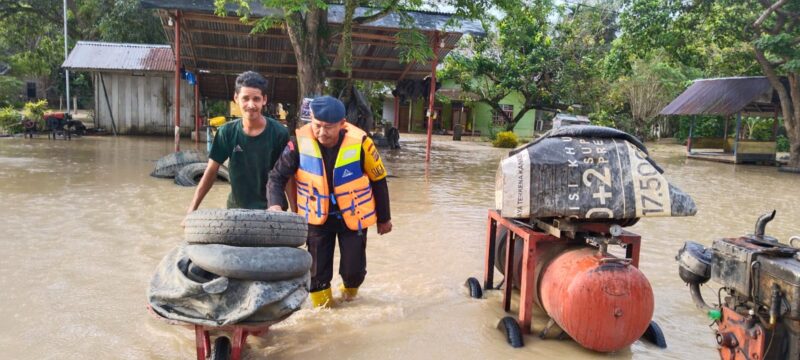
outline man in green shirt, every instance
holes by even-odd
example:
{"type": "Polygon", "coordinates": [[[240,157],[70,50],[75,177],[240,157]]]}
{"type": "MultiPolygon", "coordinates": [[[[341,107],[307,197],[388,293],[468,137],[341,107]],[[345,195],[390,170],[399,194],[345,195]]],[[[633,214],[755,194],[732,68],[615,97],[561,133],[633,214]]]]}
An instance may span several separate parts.
{"type": "Polygon", "coordinates": [[[241,110],[242,118],[225,124],[217,131],[210,151],[208,165],[191,201],[187,214],[196,210],[216,180],[219,166],[229,159],[229,167],[231,191],[227,201],[227,208],[267,209],[266,188],[269,173],[289,140],[288,130],[274,119],[264,117],[261,112],[267,102],[267,82],[259,73],[248,71],[239,75],[235,82],[234,100],[241,110]]]}

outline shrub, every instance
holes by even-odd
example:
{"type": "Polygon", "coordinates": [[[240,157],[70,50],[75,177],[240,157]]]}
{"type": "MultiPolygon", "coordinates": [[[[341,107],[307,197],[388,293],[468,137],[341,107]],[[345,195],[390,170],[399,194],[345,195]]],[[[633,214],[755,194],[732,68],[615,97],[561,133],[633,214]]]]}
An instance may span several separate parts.
{"type": "Polygon", "coordinates": [[[11,107],[8,107],[0,109],[0,131],[10,134],[16,133],[22,131],[22,126],[20,122],[20,114],[15,110],[11,107]]]}
{"type": "Polygon", "coordinates": [[[494,147],[505,148],[514,148],[519,144],[517,135],[510,131],[505,131],[497,134],[496,139],[492,143],[494,147]]]}
{"type": "Polygon", "coordinates": [[[30,120],[35,121],[40,129],[44,128],[44,114],[46,111],[48,105],[47,100],[43,99],[35,102],[29,102],[24,105],[22,113],[25,118],[30,120]]]}
{"type": "Polygon", "coordinates": [[[788,152],[790,147],[789,145],[790,145],[789,141],[787,137],[783,135],[778,135],[776,139],[776,151],[781,152],[788,152]]]}

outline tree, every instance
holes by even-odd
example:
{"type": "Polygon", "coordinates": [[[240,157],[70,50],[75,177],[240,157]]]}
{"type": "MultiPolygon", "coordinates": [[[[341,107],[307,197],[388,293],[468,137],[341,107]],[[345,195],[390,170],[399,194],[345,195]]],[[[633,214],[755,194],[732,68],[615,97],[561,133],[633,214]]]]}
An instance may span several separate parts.
{"type": "Polygon", "coordinates": [[[557,87],[563,64],[559,56],[559,51],[552,41],[552,26],[547,20],[554,8],[550,0],[535,0],[529,4],[511,1],[498,4],[507,15],[496,23],[496,29],[487,29],[488,35],[484,38],[472,38],[465,40],[460,52],[452,54],[447,60],[443,78],[453,78],[465,91],[478,95],[477,102],[482,102],[493,108],[495,112],[503,116],[507,130],[513,130],[517,122],[531,109],[551,110],[566,107],[559,102],[557,87]],[[505,113],[500,105],[500,101],[514,92],[519,93],[523,100],[521,109],[512,117],[505,113]]]}
{"type": "Polygon", "coordinates": [[[629,0],[619,16],[620,32],[605,60],[605,75],[610,79],[629,74],[633,60],[648,58],[656,52],[662,52],[665,61],[673,65],[702,70],[701,76],[708,77],[758,75],[759,69],[746,40],[742,38],[742,30],[748,23],[748,18],[753,12],[753,7],[745,2],[733,0],[698,1],[664,0],[629,0]]]}
{"type": "Polygon", "coordinates": [[[790,153],[789,166],[800,170],[800,82],[800,27],[800,3],[795,1],[781,0],[776,1],[766,0],[759,0],[761,12],[752,24],[753,33],[752,48],[756,58],[762,69],[780,98],[782,114],[790,145],[790,153]],[[780,78],[783,73],[788,80],[788,86],[784,85],[780,78]]]}
{"type": "Polygon", "coordinates": [[[644,60],[635,60],[632,65],[632,74],[620,79],[617,84],[629,103],[633,122],[632,133],[641,139],[651,138],[653,122],[660,112],[684,87],[686,79],[679,69],[674,68],[664,61],[660,55],[644,60]]]}
{"type": "MultiPolygon", "coordinates": [[[[298,91],[298,104],[306,97],[321,94],[325,91],[325,76],[332,63],[324,51],[326,42],[338,39],[339,49],[335,68],[344,72],[351,78],[352,58],[352,25],[364,24],[377,20],[396,10],[419,7],[424,0],[344,0],[345,10],[345,17],[340,31],[333,33],[327,21],[327,3],[322,0],[259,0],[264,8],[280,10],[274,15],[250,21],[250,3],[246,0],[215,0],[216,13],[221,16],[227,15],[226,4],[238,5],[238,14],[243,22],[253,24],[253,32],[261,32],[278,27],[285,30],[291,42],[297,65],[298,91]],[[363,16],[355,17],[355,9],[360,6],[371,7],[373,11],[363,16]]],[[[401,22],[406,27],[397,33],[396,40],[400,53],[401,62],[421,61],[426,63],[433,55],[427,37],[413,28],[414,20],[400,11],[401,22]]],[[[456,17],[469,16],[478,16],[490,4],[490,0],[444,0],[436,3],[440,5],[453,5],[457,10],[456,17]]]]}
{"type": "Polygon", "coordinates": [[[331,36],[327,18],[327,3],[321,0],[260,0],[264,8],[280,10],[279,14],[250,21],[250,8],[248,0],[215,0],[216,11],[219,16],[226,15],[225,4],[234,4],[238,6],[238,12],[243,22],[254,24],[253,32],[262,32],[277,27],[283,28],[289,37],[296,60],[298,84],[298,104],[302,103],[302,98],[324,93],[326,71],[331,64],[325,53],[325,43],[332,38],[341,36],[339,53],[342,58],[338,67],[350,76],[352,64],[352,26],[377,20],[398,8],[399,0],[391,0],[368,2],[364,5],[382,5],[381,9],[364,17],[354,17],[357,6],[366,3],[354,0],[345,0],[345,19],[340,33],[331,36]]]}
{"type": "Polygon", "coordinates": [[[608,107],[608,100],[612,81],[604,76],[600,70],[619,29],[618,22],[618,15],[621,8],[621,1],[616,1],[585,1],[580,3],[568,4],[559,20],[555,23],[555,33],[554,42],[558,49],[563,66],[558,89],[561,102],[565,104],[581,104],[580,113],[589,114],[608,107]]]}
{"type": "MultiPolygon", "coordinates": [[[[627,0],[619,16],[620,36],[612,42],[612,46],[604,60],[603,72],[607,81],[613,82],[618,79],[631,77],[634,62],[658,57],[664,66],[678,70],[688,79],[754,75],[761,75],[761,69],[756,61],[744,29],[749,28],[756,15],[754,2],[731,0],[697,1],[665,0],[627,0]]],[[[627,117],[632,107],[625,96],[623,102],[613,101],[613,96],[603,96],[601,106],[593,118],[606,120],[627,117]]],[[[674,123],[678,119],[672,118],[657,127],[664,128],[668,121],[674,122],[667,128],[678,131],[674,123]]],[[[643,126],[639,118],[630,122],[632,132],[636,126],[643,126]]],[[[618,90],[607,94],[619,94],[618,90]]]]}
{"type": "MultiPolygon", "coordinates": [[[[51,94],[64,92],[64,73],[60,67],[64,60],[63,15],[62,3],[49,0],[0,0],[0,62],[8,63],[11,68],[10,75],[17,77],[36,77],[44,80],[47,92],[51,94]]],[[[86,40],[143,43],[164,43],[164,35],[158,19],[149,12],[143,10],[138,0],[71,0],[67,1],[69,46],[73,47],[76,40],[86,40]]],[[[83,79],[83,74],[76,74],[71,89],[73,94],[91,94],[91,84],[83,79]]]]}

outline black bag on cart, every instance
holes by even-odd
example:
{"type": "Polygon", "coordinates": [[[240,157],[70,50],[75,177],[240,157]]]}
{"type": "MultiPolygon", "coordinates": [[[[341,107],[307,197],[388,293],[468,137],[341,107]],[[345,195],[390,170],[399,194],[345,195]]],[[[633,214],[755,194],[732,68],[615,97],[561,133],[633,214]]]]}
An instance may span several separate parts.
{"type": "Polygon", "coordinates": [[[639,140],[628,134],[615,129],[597,126],[567,126],[550,131],[534,141],[513,151],[501,162],[496,179],[496,207],[505,218],[538,218],[605,219],[619,220],[661,216],[693,216],[696,212],[696,207],[691,197],[668,182],[662,174],[663,170],[649,157],[647,150],[639,140]]]}

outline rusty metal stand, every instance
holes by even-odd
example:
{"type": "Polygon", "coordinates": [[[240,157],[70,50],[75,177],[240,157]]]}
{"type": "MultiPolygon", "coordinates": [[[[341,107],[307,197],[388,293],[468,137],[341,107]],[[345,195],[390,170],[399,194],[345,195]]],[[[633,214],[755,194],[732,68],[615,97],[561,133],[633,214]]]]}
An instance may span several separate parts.
{"type": "MultiPolygon", "coordinates": [[[[571,242],[570,238],[561,233],[557,226],[553,228],[553,234],[530,228],[510,219],[504,218],[496,210],[489,210],[488,219],[484,281],[484,290],[490,290],[494,288],[494,273],[496,234],[499,225],[509,230],[506,237],[505,285],[503,299],[503,307],[506,312],[510,312],[512,291],[514,284],[513,263],[516,241],[520,240],[524,242],[523,246],[519,308],[517,321],[523,333],[530,334],[531,328],[532,312],[537,291],[535,287],[537,261],[538,254],[547,246],[560,242],[571,242]]],[[[626,247],[626,258],[631,259],[631,264],[638,269],[640,244],[640,236],[624,230],[617,238],[626,247]]],[[[603,223],[587,223],[585,224],[571,224],[562,228],[570,233],[581,232],[600,234],[609,234],[611,225],[603,223]]]]}
{"type": "MultiPolygon", "coordinates": [[[[242,325],[232,325],[228,326],[216,328],[223,330],[233,331],[233,337],[231,340],[231,348],[230,359],[237,360],[241,358],[243,348],[246,346],[246,340],[249,335],[259,336],[268,333],[268,327],[262,327],[242,325]]],[[[196,354],[198,360],[206,360],[211,354],[211,345],[209,332],[210,328],[205,326],[196,324],[194,326],[196,341],[196,354]]]]}

